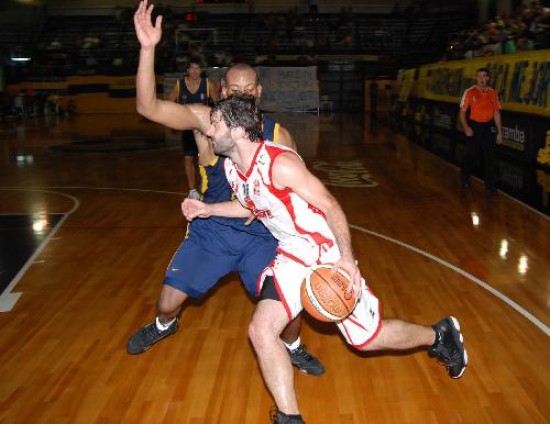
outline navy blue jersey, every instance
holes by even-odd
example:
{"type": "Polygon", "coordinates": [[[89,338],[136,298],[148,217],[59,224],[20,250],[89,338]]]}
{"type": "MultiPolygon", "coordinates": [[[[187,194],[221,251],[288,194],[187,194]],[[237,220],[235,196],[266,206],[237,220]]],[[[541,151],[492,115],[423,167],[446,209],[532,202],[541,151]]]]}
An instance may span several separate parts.
{"type": "Polygon", "coordinates": [[[269,141],[278,142],[278,137],[279,129],[280,125],[272,118],[266,115],[262,115],[262,125],[263,139],[269,141]]]}
{"type": "Polygon", "coordinates": [[[206,203],[213,203],[230,201],[234,198],[232,190],[227,181],[223,167],[224,158],[216,156],[213,162],[206,166],[199,166],[199,191],[201,194],[201,200],[206,203]]]}
{"type": "Polygon", "coordinates": [[[207,78],[201,78],[199,86],[195,93],[191,93],[188,89],[185,83],[185,79],[179,79],[177,83],[178,85],[178,93],[177,102],[181,104],[191,104],[198,103],[207,104],[208,102],[209,94],[208,90],[209,90],[207,78]]]}
{"type": "MultiPolygon", "coordinates": [[[[223,166],[225,159],[217,156],[213,163],[206,166],[199,166],[199,191],[201,195],[201,200],[206,203],[214,203],[231,201],[235,198],[232,190],[226,178],[223,166]]],[[[218,217],[212,217],[202,221],[211,221],[216,224],[220,224],[231,227],[235,230],[248,234],[263,236],[271,238],[271,234],[262,223],[256,220],[249,225],[244,225],[247,219],[218,217]]]]}

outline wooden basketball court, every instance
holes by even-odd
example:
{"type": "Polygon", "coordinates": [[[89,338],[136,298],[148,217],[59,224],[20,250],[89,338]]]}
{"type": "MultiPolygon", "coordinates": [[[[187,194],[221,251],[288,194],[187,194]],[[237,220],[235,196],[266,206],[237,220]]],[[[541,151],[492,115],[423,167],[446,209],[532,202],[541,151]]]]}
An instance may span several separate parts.
{"type": "MultiPolygon", "coordinates": [[[[246,334],[254,306],[235,275],[228,276],[206,299],[190,303],[182,313],[180,330],[142,355],[130,357],[125,349],[128,338],[138,328],[152,319],[165,268],[183,237],[186,225],[179,209],[186,188],[179,145],[163,141],[170,133],[133,115],[89,115],[69,119],[29,120],[1,128],[0,157],[0,217],[28,217],[30,238],[41,241],[0,298],[0,418],[0,423],[132,423],[198,423],[250,424],[267,423],[273,402],[264,385],[246,334]]],[[[404,353],[358,354],[346,347],[335,328],[306,318],[301,339],[323,362],[328,370],[321,378],[296,373],[296,386],[303,416],[311,424],[550,423],[550,219],[503,195],[487,196],[477,180],[472,193],[460,192],[458,170],[380,125],[375,126],[362,116],[293,114],[278,116],[294,135],[303,157],[340,201],[350,221],[355,249],[364,277],[383,302],[384,315],[431,325],[445,315],[455,315],[461,323],[471,362],[462,380],[450,380],[443,368],[421,351],[404,353]]],[[[4,258],[18,246],[2,245],[2,273],[10,267],[4,258]]]]}

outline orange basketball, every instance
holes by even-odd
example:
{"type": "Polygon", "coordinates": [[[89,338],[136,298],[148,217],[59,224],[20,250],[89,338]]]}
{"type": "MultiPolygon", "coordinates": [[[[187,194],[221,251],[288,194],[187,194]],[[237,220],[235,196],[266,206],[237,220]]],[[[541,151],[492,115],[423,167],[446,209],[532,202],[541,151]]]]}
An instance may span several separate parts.
{"type": "Polygon", "coordinates": [[[304,279],[301,288],[301,300],[305,309],[310,315],[319,320],[327,322],[340,321],[349,315],[354,310],[357,301],[353,293],[347,291],[350,282],[350,277],[342,269],[335,273],[331,273],[332,264],[323,264],[312,267],[304,279]]]}

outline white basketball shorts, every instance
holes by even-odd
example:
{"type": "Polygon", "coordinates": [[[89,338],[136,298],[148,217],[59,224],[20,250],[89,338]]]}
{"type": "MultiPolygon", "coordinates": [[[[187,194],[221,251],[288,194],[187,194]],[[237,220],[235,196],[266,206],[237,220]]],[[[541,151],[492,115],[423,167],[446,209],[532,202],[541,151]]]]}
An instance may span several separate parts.
{"type": "MultiPolygon", "coordinates": [[[[343,320],[336,323],[338,328],[348,344],[356,348],[360,349],[374,339],[381,329],[381,309],[378,298],[369,290],[363,279],[361,296],[353,312],[343,320]]],[[[265,277],[269,275],[273,276],[275,288],[291,322],[303,309],[300,297],[300,287],[310,267],[279,253],[269,267],[264,270],[259,280],[258,294],[260,293],[265,277]]],[[[341,256],[337,248],[332,248],[322,253],[318,263],[335,263],[341,256]]]]}

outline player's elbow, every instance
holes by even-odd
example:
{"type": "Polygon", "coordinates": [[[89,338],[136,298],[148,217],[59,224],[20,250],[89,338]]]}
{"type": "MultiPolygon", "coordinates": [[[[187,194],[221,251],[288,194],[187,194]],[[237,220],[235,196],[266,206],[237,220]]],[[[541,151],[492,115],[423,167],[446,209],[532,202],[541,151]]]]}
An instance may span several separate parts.
{"type": "Polygon", "coordinates": [[[136,103],[136,110],[138,113],[139,114],[147,118],[150,113],[150,108],[138,101],[136,103]]]}
{"type": "Polygon", "coordinates": [[[142,116],[153,121],[156,119],[154,119],[156,108],[156,104],[155,102],[151,103],[147,103],[141,102],[138,100],[136,103],[136,111],[142,116]]]}
{"type": "Polygon", "coordinates": [[[329,217],[336,213],[341,212],[342,210],[340,205],[336,199],[332,194],[328,193],[328,195],[316,206],[325,216],[329,217]]]}

